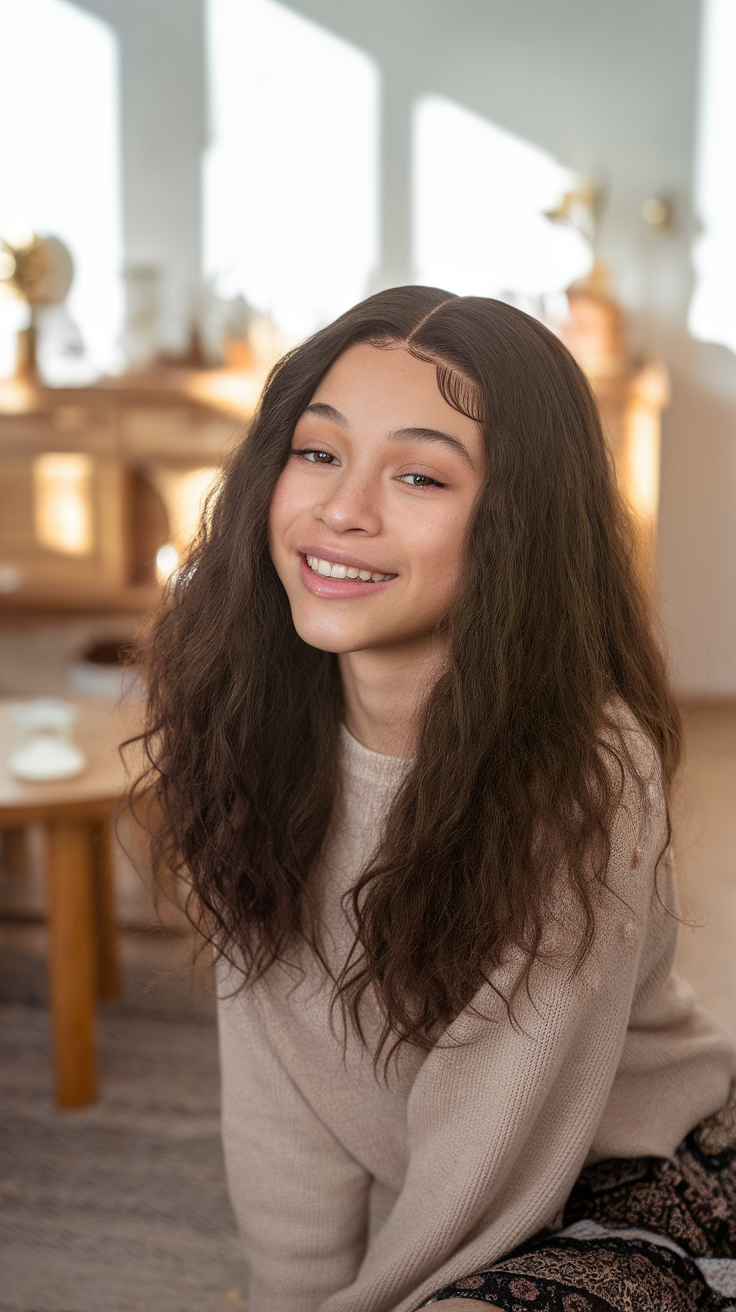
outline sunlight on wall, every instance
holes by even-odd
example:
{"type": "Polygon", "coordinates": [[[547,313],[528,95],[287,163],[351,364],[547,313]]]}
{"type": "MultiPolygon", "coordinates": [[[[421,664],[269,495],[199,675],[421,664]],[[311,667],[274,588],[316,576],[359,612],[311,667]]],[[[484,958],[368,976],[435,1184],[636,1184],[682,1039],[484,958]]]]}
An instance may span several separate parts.
{"type": "Polygon", "coordinates": [[[208,46],[212,144],[206,159],[204,179],[205,271],[223,298],[241,294],[260,312],[269,313],[285,335],[297,339],[327,322],[365,295],[377,255],[378,74],[373,62],[355,48],[271,0],[208,0],[208,46]]]}
{"type": "Polygon", "coordinates": [[[112,358],[120,325],[122,299],[119,279],[122,257],[119,168],[117,52],[115,38],[107,25],[62,0],[0,0],[0,236],[11,238],[30,227],[40,235],[57,235],[69,248],[77,271],[67,305],[92,360],[103,368],[112,358]]]}
{"type": "Polygon", "coordinates": [[[689,315],[689,328],[698,339],[724,344],[736,352],[736,174],[734,168],[734,138],[736,134],[736,79],[733,72],[736,55],[736,5],[733,0],[704,0],[701,56],[700,103],[695,194],[696,211],[703,228],[702,235],[696,240],[693,253],[696,287],[689,315]]]}
{"type": "Polygon", "coordinates": [[[508,293],[531,297],[560,291],[587,272],[592,263],[590,249],[576,229],[554,225],[542,215],[573,185],[574,175],[545,152],[447,99],[435,96],[422,98],[416,105],[414,121],[414,243],[417,280],[462,294],[497,296],[508,293]]]}

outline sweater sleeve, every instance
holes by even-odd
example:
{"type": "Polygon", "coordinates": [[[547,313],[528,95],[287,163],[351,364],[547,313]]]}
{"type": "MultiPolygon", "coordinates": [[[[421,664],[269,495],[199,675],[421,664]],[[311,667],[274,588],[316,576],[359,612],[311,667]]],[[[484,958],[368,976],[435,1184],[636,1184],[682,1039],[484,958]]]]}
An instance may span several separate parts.
{"type": "Polygon", "coordinates": [[[585,1159],[606,1105],[623,1048],[652,901],[653,873],[665,837],[662,799],[643,825],[638,805],[620,807],[614,828],[607,886],[600,896],[593,949],[576,973],[561,954],[536,959],[527,989],[519,990],[512,1023],[497,995],[487,986],[429,1054],[414,1083],[408,1103],[409,1162],[403,1186],[388,1219],[373,1239],[354,1282],[325,1300],[319,1312],[410,1312],[441,1287],[493,1262],[558,1216],[585,1159]]]}
{"type": "Polygon", "coordinates": [[[335,1289],[349,1284],[356,1275],[366,1244],[370,1177],[323,1124],[283,1068],[266,1037],[255,998],[246,1005],[238,994],[230,995],[221,974],[218,1007],[222,1080],[223,1140],[230,1193],[243,1239],[250,1277],[248,1301],[249,1312],[311,1312],[335,1289]]]}

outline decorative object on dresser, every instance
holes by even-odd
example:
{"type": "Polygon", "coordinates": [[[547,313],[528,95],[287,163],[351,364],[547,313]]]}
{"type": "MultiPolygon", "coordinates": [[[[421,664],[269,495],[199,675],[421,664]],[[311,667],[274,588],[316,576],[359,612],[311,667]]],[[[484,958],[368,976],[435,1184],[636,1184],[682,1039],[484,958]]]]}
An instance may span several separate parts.
{"type": "Polygon", "coordinates": [[[651,582],[654,575],[659,488],[661,413],[669,400],[669,377],[662,361],[638,359],[627,344],[624,313],[611,292],[608,270],[600,261],[595,261],[589,276],[568,288],[569,317],[561,330],[563,339],[587,375],[599,406],[605,432],[614,456],[620,486],[629,503],[635,519],[643,574],[651,582]]]}
{"type": "MultiPolygon", "coordinates": [[[[659,490],[661,415],[669,400],[669,377],[662,361],[638,359],[628,344],[624,312],[613,294],[609,268],[598,255],[600,226],[606,199],[605,188],[599,178],[581,176],[576,187],[561,197],[557,205],[546,214],[551,221],[576,227],[589,244],[594,262],[587,276],[569,286],[567,296],[569,312],[567,320],[558,326],[562,338],[583,369],[592,386],[615,461],[620,486],[632,510],[636,527],[642,577],[653,587],[656,564],[656,543],[659,490]]],[[[665,233],[672,225],[674,212],[671,200],[656,196],[645,203],[641,217],[654,230],[665,233]]]]}
{"type": "MultiPolygon", "coordinates": [[[[157,354],[157,270],[127,269],[128,313],[125,336],[131,373],[92,381],[83,370],[51,377],[36,347],[45,314],[62,306],[72,283],[73,265],[67,248],[55,237],[40,237],[29,231],[21,240],[0,242],[0,294],[16,302],[28,317],[28,326],[18,332],[15,375],[0,380],[0,607],[4,609],[116,611],[145,610],[157,603],[162,587],[195,533],[204,498],[215,480],[230,443],[252,415],[277,344],[273,333],[264,344],[261,318],[241,308],[240,318],[252,339],[235,342],[241,353],[231,362],[224,342],[225,368],[205,368],[196,328],[188,357],[175,361],[157,354]]],[[[73,343],[66,342],[70,361],[74,355],[73,343]]]]}

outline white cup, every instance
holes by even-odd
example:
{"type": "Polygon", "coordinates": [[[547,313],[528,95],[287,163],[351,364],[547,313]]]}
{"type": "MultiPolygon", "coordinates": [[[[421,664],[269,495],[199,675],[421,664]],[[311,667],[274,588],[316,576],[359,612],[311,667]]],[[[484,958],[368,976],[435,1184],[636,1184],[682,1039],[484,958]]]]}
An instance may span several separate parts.
{"type": "Polygon", "coordinates": [[[21,741],[7,763],[10,773],[21,780],[35,782],[49,782],[73,778],[81,774],[87,766],[87,758],[73,741],[72,729],[77,717],[77,710],[72,704],[52,698],[41,698],[18,707],[12,715],[21,741]]]}

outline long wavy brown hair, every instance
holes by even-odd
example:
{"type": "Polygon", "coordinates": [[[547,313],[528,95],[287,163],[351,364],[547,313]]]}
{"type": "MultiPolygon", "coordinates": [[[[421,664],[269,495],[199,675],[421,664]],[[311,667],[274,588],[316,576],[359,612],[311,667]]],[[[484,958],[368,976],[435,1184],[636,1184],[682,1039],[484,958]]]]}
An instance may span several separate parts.
{"type": "Polygon", "coordinates": [[[594,401],[582,372],[559,340],[534,319],[502,302],[417,286],[392,289],[367,299],[284,357],[273,370],[246,439],[235,452],[190,553],[137,654],[149,685],[146,747],[150,768],[138,786],[155,805],[154,860],[188,881],[190,913],[219,953],[237,963],[247,984],[305,943],[320,954],[312,875],[324,846],[339,785],[338,738],[344,708],[336,656],[308,646],[297,634],[267,546],[269,504],[297,423],[325,372],[353,342],[399,346],[436,365],[439,388],[453,406],[481,422],[489,471],[470,526],[461,592],[446,622],[449,657],[418,722],[416,755],[348,906],[356,925],[355,952],[334,982],[335,994],[361,1031],[361,1005],[369,989],[384,1019],[380,1049],[408,1041],[428,1048],[514,948],[529,965],[540,949],[561,869],[584,914],[578,961],[589,951],[595,927],[595,889],[606,877],[612,819],[623,788],[626,747],[605,707],[625,702],[658,753],[667,790],[680,754],[680,725],[637,572],[631,527],[618,491],[594,401]]]}

